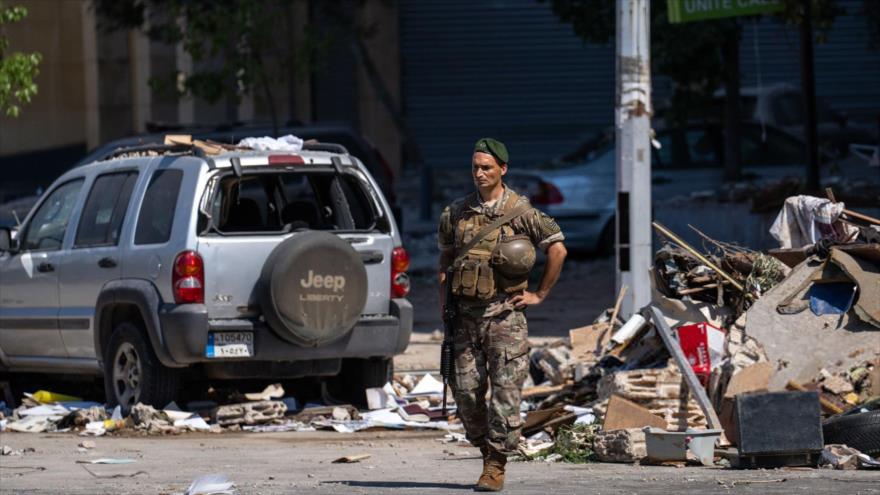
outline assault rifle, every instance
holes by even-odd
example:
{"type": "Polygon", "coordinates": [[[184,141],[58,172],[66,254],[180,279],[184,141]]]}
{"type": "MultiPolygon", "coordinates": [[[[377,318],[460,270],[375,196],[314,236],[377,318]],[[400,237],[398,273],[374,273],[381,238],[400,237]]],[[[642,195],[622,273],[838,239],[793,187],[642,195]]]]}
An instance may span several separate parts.
{"type": "Polygon", "coordinates": [[[447,387],[454,378],[454,349],[455,321],[457,317],[457,308],[452,291],[452,281],[453,271],[451,267],[446,273],[445,288],[445,300],[443,310],[444,338],[441,348],[440,371],[444,383],[442,398],[442,415],[446,419],[447,411],[447,387]]]}

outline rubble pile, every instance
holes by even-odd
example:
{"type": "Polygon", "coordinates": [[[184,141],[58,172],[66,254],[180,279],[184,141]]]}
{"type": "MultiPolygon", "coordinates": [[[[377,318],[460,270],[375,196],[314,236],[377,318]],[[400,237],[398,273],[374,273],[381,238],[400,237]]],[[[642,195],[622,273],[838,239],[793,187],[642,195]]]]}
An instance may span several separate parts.
{"type": "Polygon", "coordinates": [[[18,409],[8,410],[0,402],[0,431],[6,430],[26,433],[43,432],[76,432],[82,435],[97,436],[108,434],[174,435],[190,432],[222,433],[228,431],[272,432],[329,430],[346,433],[373,428],[426,428],[448,430],[461,429],[461,424],[452,424],[439,412],[443,385],[429,373],[420,377],[412,375],[399,376],[383,387],[366,391],[370,410],[361,411],[350,405],[327,405],[310,403],[299,409],[294,398],[286,396],[281,384],[270,385],[262,392],[245,394],[233,393],[230,398],[242,401],[223,404],[208,401],[189,404],[191,411],[182,411],[174,401],[160,410],[140,403],[133,406],[127,416],[123,417],[120,406],[110,410],[98,403],[82,401],[75,397],[62,397],[69,400],[57,400],[58,394],[42,391],[26,395],[18,409]],[[39,402],[42,397],[47,403],[39,402]]]}
{"type": "MultiPolygon", "coordinates": [[[[571,330],[569,339],[533,349],[531,356],[531,378],[523,392],[527,420],[541,417],[542,421],[524,430],[523,458],[563,461],[557,450],[563,435],[569,443],[575,417],[560,425],[558,414],[545,413],[577,405],[596,419],[586,440],[593,459],[608,462],[649,462],[667,457],[650,450],[677,431],[719,436],[718,447],[727,447],[733,463],[745,457],[756,438],[770,441],[760,417],[792,417],[790,428],[798,427],[796,411],[751,411],[743,398],[787,389],[792,394],[811,394],[826,423],[856,405],[866,414],[880,414],[880,373],[880,246],[877,235],[880,221],[845,209],[844,204],[818,198],[798,197],[789,199],[771,231],[785,248],[763,253],[716,241],[694,229],[703,239],[702,251],[691,246],[659,223],[653,226],[668,242],[656,253],[652,270],[653,302],[623,322],[614,308],[606,311],[590,325],[571,330]],[[646,443],[646,431],[653,440],[646,443]]],[[[793,447],[815,463],[822,457],[821,447],[822,419],[818,416],[803,421],[813,429],[802,437],[819,445],[793,447]]],[[[781,455],[752,455],[749,462],[784,462],[781,455]]],[[[866,448],[864,456],[880,454],[880,445],[874,452],[868,442],[833,451],[866,448]]],[[[708,461],[705,453],[681,453],[681,459],[708,461]]],[[[783,440],[770,439],[778,443],[761,448],[785,451],[783,440]]],[[[880,439],[880,421],[865,437],[880,439]]]]}

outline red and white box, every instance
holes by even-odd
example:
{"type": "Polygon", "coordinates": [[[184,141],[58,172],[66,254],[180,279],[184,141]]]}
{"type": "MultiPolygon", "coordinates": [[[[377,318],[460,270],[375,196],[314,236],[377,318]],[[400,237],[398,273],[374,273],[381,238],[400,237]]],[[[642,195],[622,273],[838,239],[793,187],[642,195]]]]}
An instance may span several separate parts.
{"type": "Polygon", "coordinates": [[[710,375],[713,368],[721,364],[724,354],[726,332],[707,323],[698,323],[681,326],[677,328],[679,344],[683,352],[701,383],[706,386],[710,375]]]}

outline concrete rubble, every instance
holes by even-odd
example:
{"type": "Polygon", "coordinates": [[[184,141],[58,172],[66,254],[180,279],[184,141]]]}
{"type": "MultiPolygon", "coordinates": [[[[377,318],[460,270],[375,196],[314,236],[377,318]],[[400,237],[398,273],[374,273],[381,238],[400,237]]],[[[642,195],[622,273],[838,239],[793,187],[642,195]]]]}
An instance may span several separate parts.
{"type": "MultiPolygon", "coordinates": [[[[613,462],[638,462],[647,457],[643,427],[660,427],[668,432],[716,430],[721,435],[718,446],[730,448],[736,461],[739,419],[736,413],[737,397],[786,390],[815,391],[826,420],[856,405],[867,405],[864,411],[880,409],[880,401],[870,401],[880,395],[880,331],[877,325],[876,278],[880,270],[880,247],[864,230],[850,229],[847,238],[824,238],[810,246],[797,246],[798,253],[778,249],[766,254],[712,239],[697,231],[704,241],[702,253],[659,224],[654,227],[669,242],[657,252],[652,273],[653,303],[636,314],[646,322],[628,334],[614,310],[608,309],[592,323],[570,331],[570,339],[532,349],[530,382],[524,390],[529,419],[564,404],[588,408],[596,418],[594,435],[589,436],[594,460],[613,462]],[[672,340],[661,339],[661,329],[653,315],[659,315],[672,340]],[[811,287],[839,281],[852,282],[840,290],[833,286],[811,287]],[[614,419],[606,417],[611,399],[617,400],[614,419]],[[700,337],[694,340],[693,324],[701,324],[700,337]],[[602,429],[598,424],[619,425],[618,429],[602,429]],[[712,344],[711,335],[720,335],[723,342],[712,344]],[[849,294],[850,302],[841,307],[840,298],[849,294]]],[[[560,448],[549,444],[565,432],[579,427],[571,422],[560,427],[558,415],[551,414],[529,429],[530,435],[523,444],[526,458],[560,460],[560,448]]],[[[874,438],[880,438],[880,422],[872,427],[874,438]]],[[[817,461],[819,452],[808,453],[817,461]]]]}

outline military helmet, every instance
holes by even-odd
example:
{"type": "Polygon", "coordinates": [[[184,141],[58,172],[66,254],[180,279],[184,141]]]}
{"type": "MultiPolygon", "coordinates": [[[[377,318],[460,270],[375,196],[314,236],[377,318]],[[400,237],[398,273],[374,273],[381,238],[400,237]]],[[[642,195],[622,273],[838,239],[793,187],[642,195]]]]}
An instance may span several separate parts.
{"type": "Polygon", "coordinates": [[[492,264],[501,274],[508,278],[524,277],[528,274],[534,265],[536,260],[536,251],[529,237],[525,235],[515,235],[507,237],[502,237],[495,248],[492,255],[492,264]]]}

